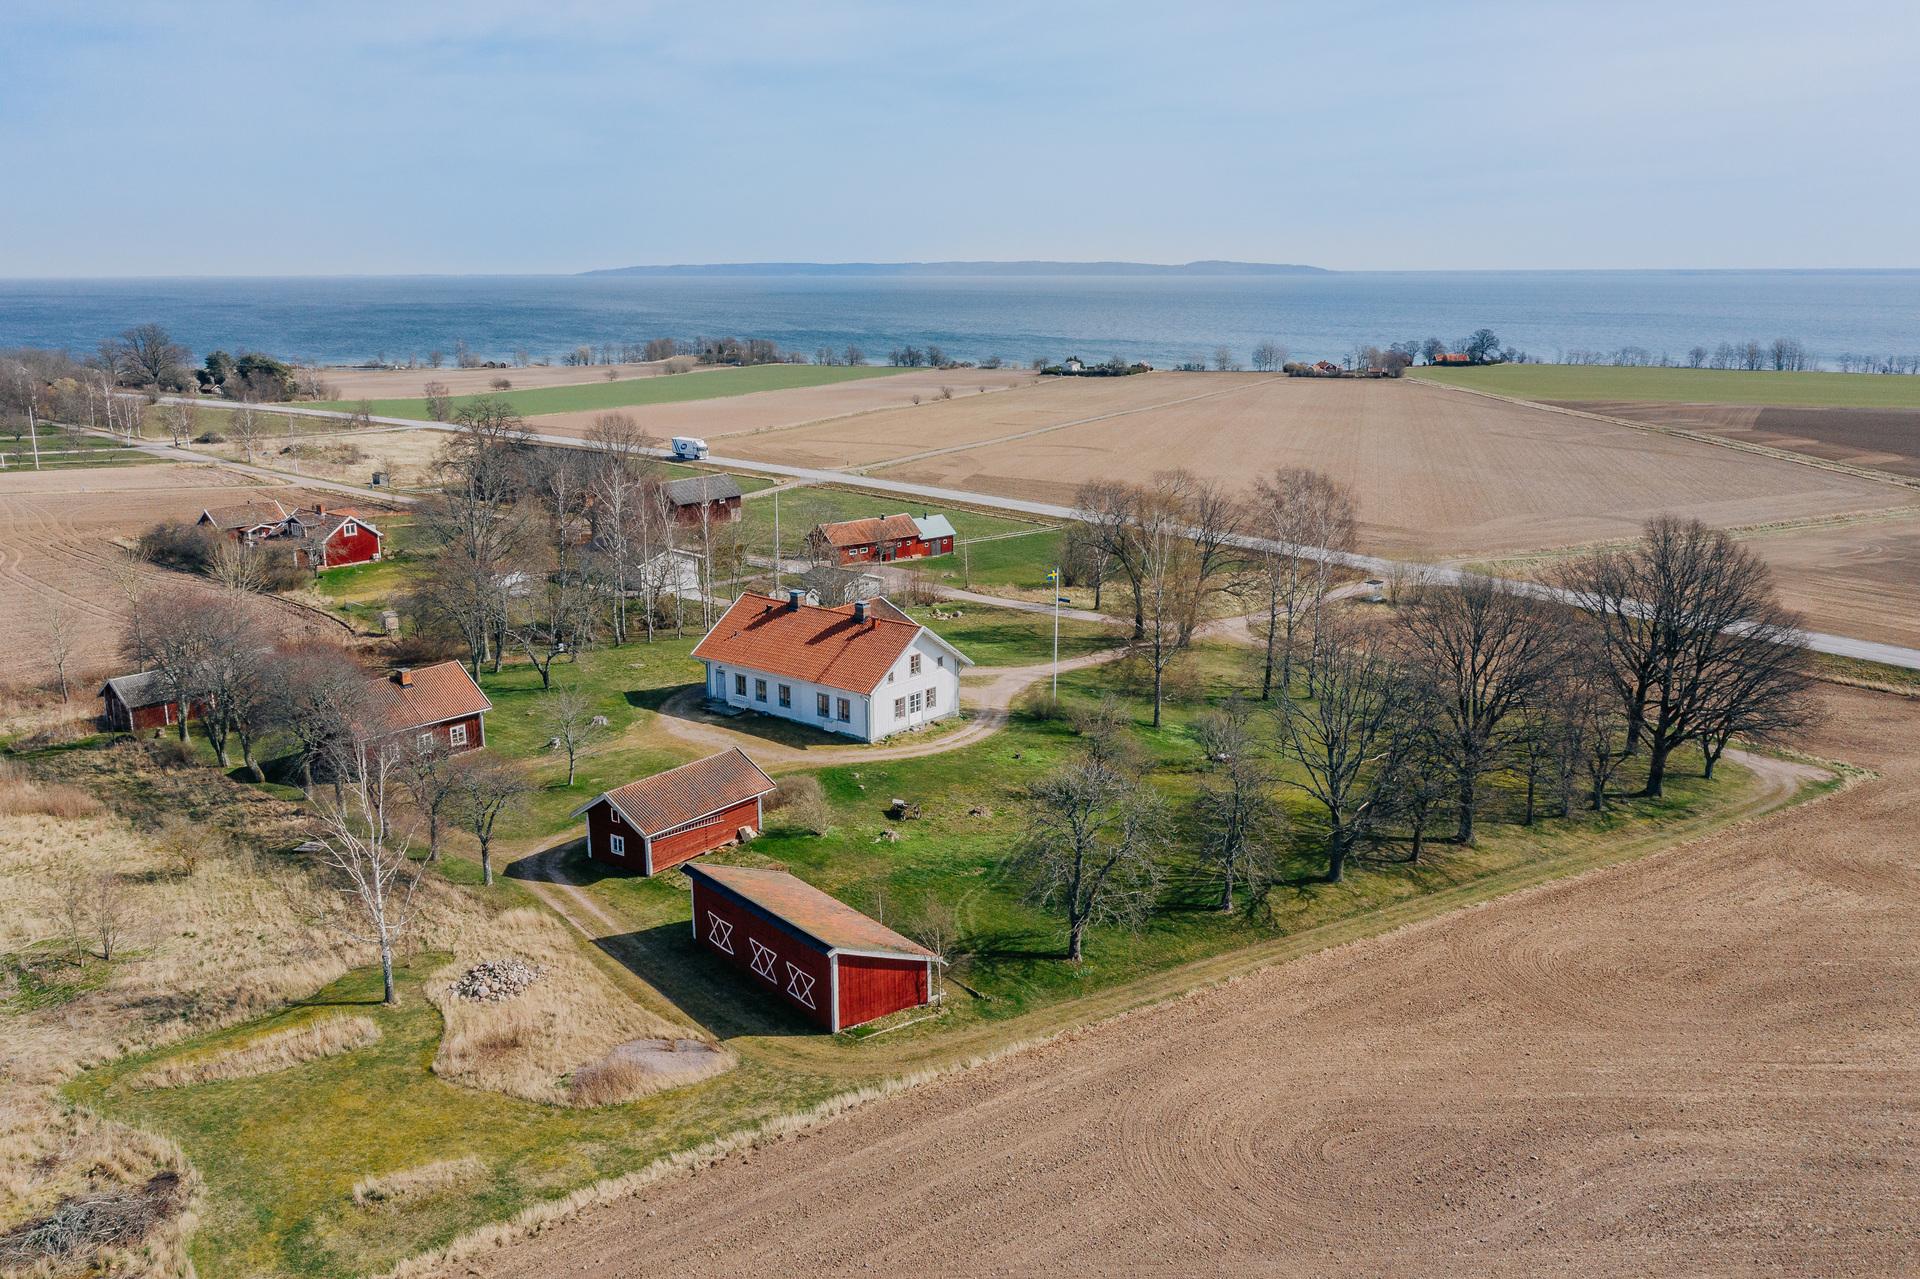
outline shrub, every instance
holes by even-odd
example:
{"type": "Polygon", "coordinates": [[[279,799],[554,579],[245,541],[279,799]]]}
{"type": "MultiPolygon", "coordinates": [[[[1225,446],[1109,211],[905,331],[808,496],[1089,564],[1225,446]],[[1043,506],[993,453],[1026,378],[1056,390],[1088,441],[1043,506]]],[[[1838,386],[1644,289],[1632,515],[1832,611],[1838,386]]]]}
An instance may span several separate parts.
{"type": "Polygon", "coordinates": [[[596,1106],[620,1103],[656,1090],[657,1082],[651,1074],[638,1064],[617,1057],[583,1066],[574,1072],[569,1089],[569,1100],[576,1106],[596,1106]]]}
{"type": "Polygon", "coordinates": [[[796,832],[822,835],[831,827],[833,812],[818,778],[811,775],[796,775],[780,779],[775,792],[767,801],[767,812],[778,814],[783,828],[796,832]]]}
{"type": "Polygon", "coordinates": [[[187,571],[203,571],[210,562],[217,535],[198,525],[181,520],[168,520],[154,526],[140,537],[137,547],[142,557],[155,564],[187,571]]]}
{"type": "Polygon", "coordinates": [[[226,436],[217,430],[211,429],[204,431],[194,438],[194,443],[205,444],[216,444],[226,442],[226,436]]]}
{"type": "Polygon", "coordinates": [[[1038,686],[1022,694],[1015,704],[1016,713],[1026,718],[1039,722],[1056,722],[1068,718],[1068,713],[1063,703],[1053,695],[1049,686],[1038,686]]]}

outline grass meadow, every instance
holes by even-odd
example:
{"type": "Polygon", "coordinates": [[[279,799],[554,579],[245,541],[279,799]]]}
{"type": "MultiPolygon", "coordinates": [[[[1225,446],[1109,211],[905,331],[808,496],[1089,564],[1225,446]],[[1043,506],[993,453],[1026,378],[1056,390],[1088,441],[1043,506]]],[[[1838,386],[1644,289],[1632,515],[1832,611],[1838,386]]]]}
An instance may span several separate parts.
{"type": "MultiPolygon", "coordinates": [[[[732,396],[758,392],[812,387],[865,378],[886,376],[902,371],[888,367],[772,364],[678,375],[662,375],[501,392],[518,413],[528,417],[565,412],[599,411],[732,396]]],[[[424,398],[370,400],[373,415],[429,421],[424,398]]],[[[342,400],[307,403],[298,407],[353,411],[363,402],[342,400]]],[[[481,395],[454,396],[455,407],[481,399],[481,395]]],[[[501,376],[511,379],[512,370],[501,370],[501,376]]]]}
{"type": "Polygon", "coordinates": [[[1514,364],[1469,368],[1415,367],[1408,374],[1439,383],[1538,401],[1636,401],[1816,407],[1920,408],[1920,377],[1890,375],[1536,364],[1514,364]]]}
{"type": "MultiPolygon", "coordinates": [[[[928,1069],[938,1069],[1269,962],[1649,849],[1738,816],[1755,791],[1751,776],[1729,763],[1714,784],[1678,777],[1662,801],[1623,801],[1605,818],[1488,823],[1474,848],[1435,843],[1416,865],[1391,841],[1334,886],[1320,881],[1319,821],[1294,789],[1286,792],[1292,822],[1272,889],[1258,908],[1219,913],[1213,879],[1184,844],[1171,853],[1157,911],[1141,929],[1094,928],[1082,966],[1062,962],[1063,924],[1031,901],[1005,861],[1023,826],[1020,792],[1031,779],[1079,749],[1069,722],[1016,712],[1002,732],[945,753],[910,759],[843,760],[817,771],[833,815],[824,835],[805,834],[772,813],[763,837],[718,859],[786,869],[903,930],[938,912],[953,918],[943,945],[953,963],[941,1012],[874,1034],[821,1035],[691,943],[685,878],[608,875],[584,859],[571,809],[590,795],[694,753],[658,730],[657,705],[697,675],[686,637],[587,654],[559,677],[586,687],[611,724],[568,788],[561,757],[545,749],[538,679],[523,665],[486,677],[489,749],[528,761],[541,789],[505,835],[505,858],[552,854],[613,926],[573,944],[639,1004],[702,1028],[735,1056],[736,1068],[689,1086],[606,1107],[572,1107],[458,1085],[430,1069],[449,1030],[423,987],[448,956],[421,952],[408,958],[397,1007],[378,1006],[376,974],[360,968],[275,1013],[91,1070],[66,1089],[70,1099],[175,1141],[205,1181],[207,1201],[190,1248],[201,1273],[363,1274],[593,1183],[928,1069]],[[292,1062],[270,1074],[143,1088],[143,1080],[195,1078],[193,1067],[339,1013],[367,1017],[380,1033],[340,1052],[292,1062]],[[921,818],[895,823],[882,811],[895,795],[919,802],[921,818]],[[414,1189],[382,1199],[364,1188],[391,1184],[414,1189]]],[[[1152,731],[1139,673],[1123,663],[1063,675],[1062,701],[1077,707],[1116,695],[1130,718],[1129,738],[1170,808],[1181,811],[1208,767],[1194,734],[1197,719],[1252,679],[1244,650],[1210,643],[1189,658],[1163,730],[1152,731]]],[[[939,628],[978,659],[1005,665],[1045,659],[1051,640],[1048,618],[971,607],[939,628]]],[[[537,907],[537,896],[513,872],[483,890],[459,841],[443,862],[451,891],[487,897],[491,913],[537,907]]],[[[1108,629],[1083,625],[1070,634],[1079,652],[1112,642],[1108,629]]],[[[1511,817],[1517,794],[1498,790],[1489,807],[1511,817]]]]}

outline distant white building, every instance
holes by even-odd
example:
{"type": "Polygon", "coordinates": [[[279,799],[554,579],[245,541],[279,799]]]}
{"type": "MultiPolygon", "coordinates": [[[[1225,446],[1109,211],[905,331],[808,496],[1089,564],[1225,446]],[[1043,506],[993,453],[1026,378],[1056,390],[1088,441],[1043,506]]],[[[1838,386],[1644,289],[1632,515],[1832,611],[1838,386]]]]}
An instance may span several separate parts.
{"type": "Polygon", "coordinates": [[[784,718],[870,742],[959,713],[959,672],[973,663],[950,644],[881,598],[828,608],[807,603],[797,589],[783,599],[749,592],[737,599],[692,652],[706,667],[705,692],[711,701],[784,718]]]}

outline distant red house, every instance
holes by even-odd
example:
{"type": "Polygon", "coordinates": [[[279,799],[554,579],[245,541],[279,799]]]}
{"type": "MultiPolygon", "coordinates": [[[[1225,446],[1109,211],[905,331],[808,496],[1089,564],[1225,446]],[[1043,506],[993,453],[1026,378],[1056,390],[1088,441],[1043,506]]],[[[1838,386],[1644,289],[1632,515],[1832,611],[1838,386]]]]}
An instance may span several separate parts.
{"type": "Polygon", "coordinates": [[[342,509],[334,510],[320,504],[291,511],[275,501],[266,500],[204,509],[196,524],[248,546],[271,541],[291,541],[297,564],[317,572],[348,565],[377,561],[382,557],[382,533],[355,511],[342,509]]]}
{"type": "Polygon", "coordinates": [[[1343,371],[1340,366],[1327,361],[1322,360],[1315,363],[1313,367],[1316,373],[1322,375],[1340,375],[1343,371]]]}
{"type": "Polygon", "coordinates": [[[811,557],[843,566],[931,557],[948,554],[954,550],[955,531],[945,515],[926,515],[918,518],[903,514],[820,524],[807,538],[811,557]]]}
{"type": "Polygon", "coordinates": [[[451,660],[415,669],[402,668],[369,682],[370,715],[369,739],[460,753],[485,746],[484,716],[493,707],[460,661],[451,660]]]}
{"type": "Polygon", "coordinates": [[[731,522],[740,519],[743,494],[736,479],[731,474],[703,474],[669,481],[662,486],[662,491],[676,521],[684,525],[698,525],[704,519],[711,523],[731,522]]]}
{"type": "Polygon", "coordinates": [[[827,1031],[836,1032],[934,1001],[934,965],[944,962],[938,955],[784,871],[694,863],[683,868],[691,882],[693,938],[740,970],[751,984],[760,986],[827,1031]]]}
{"type": "Polygon", "coordinates": [[[727,751],[641,779],[605,793],[577,809],[572,816],[586,815],[588,852],[590,859],[651,876],[736,840],[743,830],[757,833],[762,825],[762,801],[776,786],[738,747],[727,751]]]}
{"type": "MultiPolygon", "coordinates": [[[[103,721],[109,730],[140,734],[179,725],[179,705],[170,695],[158,671],[144,671],[111,679],[103,685],[98,694],[103,702],[103,721]]],[[[188,707],[189,720],[199,718],[204,712],[204,702],[190,701],[188,707]]]]}
{"type": "Polygon", "coordinates": [[[1469,365],[1474,362],[1468,354],[1459,352],[1447,352],[1438,354],[1433,357],[1432,363],[1436,365],[1469,365]]]}
{"type": "Polygon", "coordinates": [[[315,506],[291,512],[276,536],[294,540],[296,563],[317,572],[350,565],[380,561],[382,557],[384,535],[356,511],[315,506]]]}

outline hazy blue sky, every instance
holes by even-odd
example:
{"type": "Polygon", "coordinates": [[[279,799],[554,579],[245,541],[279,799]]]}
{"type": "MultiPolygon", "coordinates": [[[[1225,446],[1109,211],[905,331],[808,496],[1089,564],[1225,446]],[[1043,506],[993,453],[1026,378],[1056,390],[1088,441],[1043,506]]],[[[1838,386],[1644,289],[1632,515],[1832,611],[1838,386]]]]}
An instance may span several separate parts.
{"type": "Polygon", "coordinates": [[[1350,268],[1920,266],[1920,7],[1912,2],[1591,3],[998,5],[453,3],[101,3],[6,0],[0,7],[0,276],[564,271],[645,262],[973,258],[1258,259],[1350,268]]]}

